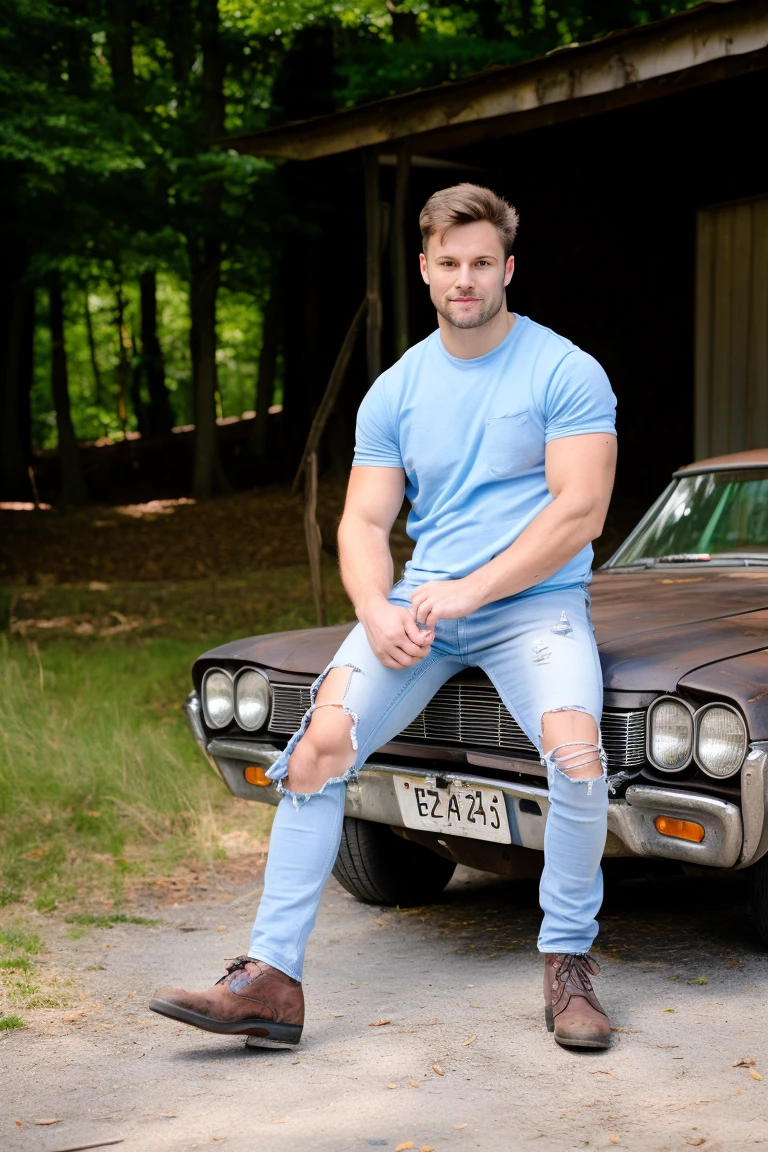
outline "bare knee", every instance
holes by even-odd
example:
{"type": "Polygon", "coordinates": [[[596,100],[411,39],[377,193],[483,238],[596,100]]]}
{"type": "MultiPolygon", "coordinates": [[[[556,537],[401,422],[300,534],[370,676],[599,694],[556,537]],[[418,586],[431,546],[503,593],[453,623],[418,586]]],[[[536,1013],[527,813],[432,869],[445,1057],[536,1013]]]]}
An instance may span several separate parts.
{"type": "Polygon", "coordinates": [[[345,711],[343,702],[352,672],[348,667],[330,670],[318,691],[309,725],[290,756],[286,786],[293,791],[307,793],[318,791],[327,780],[344,774],[354,765],[356,754],[353,736],[355,718],[345,711]]]}
{"type": "Polygon", "coordinates": [[[542,717],[542,745],[545,756],[554,752],[554,763],[557,768],[572,779],[596,779],[603,774],[603,765],[600,753],[598,725],[596,721],[589,713],[576,709],[565,709],[545,713],[542,717]]]}

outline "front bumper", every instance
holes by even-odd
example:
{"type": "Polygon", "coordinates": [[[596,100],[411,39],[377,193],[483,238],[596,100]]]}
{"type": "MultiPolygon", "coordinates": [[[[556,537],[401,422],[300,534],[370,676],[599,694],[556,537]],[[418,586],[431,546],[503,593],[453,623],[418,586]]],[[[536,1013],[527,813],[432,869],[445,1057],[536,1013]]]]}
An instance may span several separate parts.
{"type": "MultiPolygon", "coordinates": [[[[751,748],[741,775],[745,820],[738,805],[692,792],[645,785],[631,785],[623,798],[609,801],[606,857],[629,856],[670,859],[712,867],[745,867],[768,851],[768,823],[765,819],[768,754],[764,748],[751,748]],[[705,827],[705,837],[699,844],[661,834],[654,825],[657,815],[693,821],[705,827]]],[[[199,699],[193,692],[185,704],[186,719],[201,750],[235,796],[276,805],[281,798],[274,785],[258,786],[246,782],[243,772],[245,763],[270,768],[281,752],[270,745],[252,741],[217,738],[208,740],[201,724],[199,699]]],[[[485,786],[500,791],[505,798],[513,845],[543,852],[545,823],[550,809],[547,788],[443,770],[441,777],[460,786],[485,786]]],[[[345,815],[398,827],[403,827],[395,792],[394,777],[403,773],[424,778],[426,784],[434,786],[434,770],[369,762],[347,789],[345,815]]]]}

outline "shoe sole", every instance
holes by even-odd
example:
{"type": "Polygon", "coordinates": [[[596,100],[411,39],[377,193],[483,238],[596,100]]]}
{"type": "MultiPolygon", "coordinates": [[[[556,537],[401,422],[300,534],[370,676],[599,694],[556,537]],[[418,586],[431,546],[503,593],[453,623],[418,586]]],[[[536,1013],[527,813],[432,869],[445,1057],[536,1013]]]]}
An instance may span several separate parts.
{"type": "MultiPolygon", "coordinates": [[[[559,1046],[566,1048],[605,1049],[611,1046],[610,1039],[606,1041],[596,1040],[579,1040],[575,1039],[571,1040],[559,1037],[555,1034],[554,1039],[559,1046]]],[[[545,1005],[545,1018],[547,1031],[551,1033],[555,1033],[555,1027],[552,1008],[545,1005]]]]}
{"type": "Polygon", "coordinates": [[[153,998],[149,1004],[150,1010],[167,1017],[206,1031],[219,1034],[243,1036],[254,1039],[250,1046],[260,1046],[271,1047],[276,1045],[289,1047],[298,1044],[301,1038],[302,1025],[275,1023],[256,1018],[233,1021],[222,1021],[207,1017],[160,998],[153,998]]]}

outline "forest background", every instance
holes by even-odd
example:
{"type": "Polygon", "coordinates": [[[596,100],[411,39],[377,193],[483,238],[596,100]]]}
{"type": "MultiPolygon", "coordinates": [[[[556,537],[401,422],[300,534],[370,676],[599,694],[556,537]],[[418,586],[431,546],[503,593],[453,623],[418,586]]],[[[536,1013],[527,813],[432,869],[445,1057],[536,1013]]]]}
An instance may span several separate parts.
{"type": "MultiPolygon", "coordinates": [[[[325,380],[312,388],[285,368],[286,342],[301,341],[301,318],[291,321],[291,288],[301,280],[303,254],[311,260],[312,236],[339,218],[339,189],[318,170],[308,179],[280,164],[217,145],[221,138],[343,108],[526,58],[621,27],[654,20],[694,4],[649,0],[357,0],[3,0],[0,4],[0,226],[5,267],[0,282],[0,499],[29,501],[41,496],[63,508],[111,497],[110,469],[126,455],[104,453],[105,468],[87,479],[78,445],[108,446],[134,441],[127,481],[139,483],[135,440],[158,447],[167,467],[150,469],[141,496],[207,496],[276,476],[267,452],[279,445],[278,475],[289,477],[325,380]],[[216,437],[194,436],[195,425],[239,421],[244,413],[252,418],[237,448],[242,466],[221,465],[216,437]],[[281,417],[268,428],[267,410],[281,417]]],[[[343,247],[332,277],[363,276],[344,267],[343,247]]],[[[340,456],[351,447],[348,421],[340,456]]],[[[298,375],[325,370],[299,365],[298,375]]]]}

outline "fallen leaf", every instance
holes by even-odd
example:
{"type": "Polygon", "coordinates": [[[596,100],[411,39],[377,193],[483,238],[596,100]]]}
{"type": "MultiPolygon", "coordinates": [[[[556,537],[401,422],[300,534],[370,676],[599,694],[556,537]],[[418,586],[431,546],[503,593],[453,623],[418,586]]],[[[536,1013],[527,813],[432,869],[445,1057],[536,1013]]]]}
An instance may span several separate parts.
{"type": "Polygon", "coordinates": [[[614,1073],[607,1070],[596,1070],[589,1074],[601,1074],[615,1078],[617,1078],[614,1073]]]}
{"type": "Polygon", "coordinates": [[[463,1043],[464,1047],[470,1045],[475,1042],[477,1038],[476,1035],[473,1035],[465,1041],[463,1043]]]}
{"type": "Polygon", "coordinates": [[[396,1147],[395,1152],[406,1152],[414,1147],[414,1141],[409,1141],[400,1144],[396,1147]]]}
{"type": "Polygon", "coordinates": [[[453,1129],[456,1130],[461,1130],[467,1127],[467,1122],[463,1122],[465,1123],[456,1124],[452,1125],[453,1129]]]}
{"type": "Polygon", "coordinates": [[[708,978],[704,977],[699,977],[688,980],[687,983],[691,985],[708,985],[708,978]]]}
{"type": "Polygon", "coordinates": [[[732,1067],[749,1066],[755,1066],[755,1060],[750,1058],[742,1057],[732,1063],[732,1067]]]}
{"type": "Polygon", "coordinates": [[[670,1008],[665,1008],[661,1010],[661,1011],[665,1013],[674,1013],[675,1011],[674,1009],[670,1008]]]}
{"type": "Polygon", "coordinates": [[[433,1064],[432,1069],[437,1075],[441,1076],[445,1076],[444,1070],[437,1064],[433,1064]]]}
{"type": "Polygon", "coordinates": [[[419,1147],[419,1152],[434,1152],[433,1146],[428,1145],[424,1145],[419,1147]]]}
{"type": "Polygon", "coordinates": [[[684,1138],[687,1144],[694,1146],[699,1146],[705,1143],[705,1138],[700,1136],[693,1137],[685,1136],[684,1138]]]}
{"type": "Polygon", "coordinates": [[[372,1022],[368,1025],[371,1027],[379,1027],[387,1025],[392,1022],[389,1020],[381,1020],[372,1022]]]}
{"type": "Polygon", "coordinates": [[[608,1139],[611,1144],[617,1145],[621,1143],[621,1137],[614,1133],[609,1133],[608,1139]]]}
{"type": "Polygon", "coordinates": [[[300,1059],[297,1059],[291,1062],[293,1065],[297,1065],[300,1063],[300,1059]]]}
{"type": "Polygon", "coordinates": [[[272,1124],[282,1124],[290,1120],[290,1116],[284,1116],[286,1117],[279,1118],[272,1120],[272,1124]]]}
{"type": "Polygon", "coordinates": [[[14,1122],[16,1126],[21,1127],[23,1126],[22,1122],[17,1120],[14,1121],[14,1122]]]}
{"type": "Polygon", "coordinates": [[[227,926],[225,925],[218,925],[216,930],[219,932],[222,932],[227,930],[227,926]]]}
{"type": "Polygon", "coordinates": [[[750,1076],[754,1079],[760,1081],[763,1079],[763,1076],[753,1067],[749,1069],[750,1076]]]}
{"type": "Polygon", "coordinates": [[[739,1089],[737,1092],[738,1095],[743,1095],[743,1090],[739,1089]]]}
{"type": "Polygon", "coordinates": [[[63,1121],[59,1118],[55,1119],[39,1119],[35,1121],[35,1124],[41,1126],[46,1126],[60,1123],[63,1121]]]}
{"type": "Polygon", "coordinates": [[[420,1087],[420,1082],[412,1078],[409,1078],[409,1085],[414,1088],[416,1088],[420,1087]]]}
{"type": "Polygon", "coordinates": [[[388,1083],[387,1086],[388,1089],[395,1089],[397,1088],[397,1084],[393,1082],[394,1083],[388,1083]]]}

